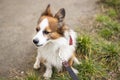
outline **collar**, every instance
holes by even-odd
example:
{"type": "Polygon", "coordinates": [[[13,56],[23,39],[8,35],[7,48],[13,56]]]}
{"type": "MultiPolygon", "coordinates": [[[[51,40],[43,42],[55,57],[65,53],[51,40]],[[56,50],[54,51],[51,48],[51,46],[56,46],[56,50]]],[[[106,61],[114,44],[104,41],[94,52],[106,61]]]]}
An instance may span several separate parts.
{"type": "Polygon", "coordinates": [[[70,34],[69,39],[69,45],[73,45],[73,40],[70,34]]]}

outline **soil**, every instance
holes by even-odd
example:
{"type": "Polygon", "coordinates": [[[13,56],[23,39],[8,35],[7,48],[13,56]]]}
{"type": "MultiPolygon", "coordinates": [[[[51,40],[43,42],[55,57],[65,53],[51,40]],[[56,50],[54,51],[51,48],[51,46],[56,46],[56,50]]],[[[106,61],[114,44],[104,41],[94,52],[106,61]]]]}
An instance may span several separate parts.
{"type": "Polygon", "coordinates": [[[67,24],[72,28],[76,30],[76,29],[80,29],[81,31],[85,31],[84,30],[89,32],[91,28],[90,24],[92,19],[99,11],[97,4],[97,0],[63,0],[65,1],[59,0],[0,0],[0,43],[0,77],[6,78],[11,77],[15,77],[24,75],[27,71],[32,70],[33,70],[33,66],[35,59],[36,52],[36,48],[33,44],[32,39],[36,32],[35,33],[35,29],[37,22],[37,21],[40,15],[45,9],[48,4],[51,4],[51,8],[54,14],[61,8],[65,8],[66,12],[66,19],[65,17],[66,24],[67,24]]]}

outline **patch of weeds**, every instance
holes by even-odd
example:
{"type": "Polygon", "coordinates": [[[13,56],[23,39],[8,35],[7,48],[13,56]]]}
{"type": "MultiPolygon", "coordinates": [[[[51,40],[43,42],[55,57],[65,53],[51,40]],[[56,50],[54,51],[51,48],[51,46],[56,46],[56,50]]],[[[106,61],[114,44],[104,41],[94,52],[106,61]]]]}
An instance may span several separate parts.
{"type": "Polygon", "coordinates": [[[99,23],[100,24],[98,29],[100,29],[98,31],[100,35],[104,38],[108,40],[119,40],[120,26],[120,24],[116,21],[112,20],[109,16],[103,15],[98,15],[96,18],[96,19],[99,23]]]}
{"type": "Polygon", "coordinates": [[[103,23],[107,21],[111,21],[110,17],[105,15],[97,15],[96,20],[96,21],[101,22],[103,23]]]}
{"type": "Polygon", "coordinates": [[[69,75],[68,73],[64,72],[63,73],[55,74],[57,73],[52,74],[55,75],[50,79],[53,80],[72,80],[69,75]]]}
{"type": "Polygon", "coordinates": [[[108,16],[110,16],[112,18],[116,18],[117,17],[117,13],[115,9],[112,8],[107,11],[108,16]]]}
{"type": "Polygon", "coordinates": [[[33,71],[29,72],[28,72],[25,78],[19,79],[17,80],[43,80],[39,77],[41,76],[39,75],[33,71]]]}
{"type": "Polygon", "coordinates": [[[79,72],[78,76],[79,74],[79,79],[82,80],[101,80],[101,78],[105,77],[104,72],[105,72],[102,67],[103,66],[99,66],[101,65],[94,62],[94,61],[90,59],[85,59],[87,60],[82,60],[82,64],[78,65],[77,67],[79,71],[79,72]]]}
{"type": "Polygon", "coordinates": [[[101,47],[102,47],[101,50],[101,54],[98,55],[102,62],[106,68],[107,69],[112,71],[113,69],[113,71],[117,72],[119,68],[119,64],[120,58],[119,58],[120,56],[119,52],[120,54],[120,47],[116,44],[111,43],[109,44],[102,44],[101,47]]]}
{"type": "MultiPolygon", "coordinates": [[[[97,16],[96,19],[96,21],[100,24],[97,26],[101,26],[98,28],[102,31],[99,32],[105,32],[105,35],[107,32],[107,34],[112,36],[109,36],[111,39],[111,41],[115,40],[119,40],[120,39],[119,35],[120,37],[120,22],[119,24],[120,18],[120,13],[119,15],[120,11],[120,0],[99,0],[104,4],[103,7],[104,9],[108,9],[102,13],[104,14],[102,14],[97,16]],[[106,31],[106,26],[108,28],[106,31]],[[106,6],[107,4],[107,8],[106,6]],[[105,31],[104,29],[105,27],[105,31]],[[110,34],[112,33],[112,35],[110,34]],[[110,32],[111,30],[111,33],[110,32]]],[[[105,36],[104,38],[106,38],[105,36]]],[[[103,38],[103,35],[102,36],[103,38]]]]}
{"type": "Polygon", "coordinates": [[[99,32],[100,35],[104,38],[108,40],[110,39],[113,34],[113,31],[107,28],[103,29],[102,28],[99,32]]]}
{"type": "Polygon", "coordinates": [[[94,46],[93,48],[92,46],[93,53],[95,54],[93,58],[94,58],[94,60],[100,63],[106,71],[104,71],[108,73],[108,75],[107,79],[114,80],[120,80],[118,79],[119,77],[117,76],[120,71],[119,72],[120,66],[119,68],[120,64],[120,57],[119,59],[120,55],[120,46],[119,42],[120,38],[120,22],[119,24],[120,18],[120,0],[100,0],[103,4],[102,3],[102,8],[103,12],[99,15],[96,18],[97,23],[96,25],[96,29],[97,27],[96,32],[103,38],[105,38],[100,42],[102,43],[98,42],[97,46],[95,43],[94,46]]]}
{"type": "Polygon", "coordinates": [[[117,32],[120,31],[120,24],[119,23],[115,21],[111,21],[109,22],[107,21],[105,25],[104,23],[104,26],[112,30],[117,32]]]}
{"type": "Polygon", "coordinates": [[[114,7],[120,5],[120,1],[118,0],[101,0],[102,2],[109,6],[113,6],[114,7]]]}
{"type": "Polygon", "coordinates": [[[120,11],[120,0],[100,0],[105,6],[109,6],[107,8],[109,7],[114,9],[117,14],[118,19],[120,19],[120,13],[119,15],[120,11]]]}
{"type": "Polygon", "coordinates": [[[89,56],[91,47],[91,41],[89,36],[88,36],[82,35],[84,36],[79,37],[81,36],[78,36],[77,41],[77,45],[76,52],[82,56],[83,58],[87,57],[86,58],[89,56]]]}

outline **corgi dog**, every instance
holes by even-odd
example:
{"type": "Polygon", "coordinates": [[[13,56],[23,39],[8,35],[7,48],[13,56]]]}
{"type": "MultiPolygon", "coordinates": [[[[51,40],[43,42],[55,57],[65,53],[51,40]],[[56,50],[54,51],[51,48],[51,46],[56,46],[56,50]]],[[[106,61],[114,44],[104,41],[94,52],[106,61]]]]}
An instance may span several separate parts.
{"type": "Polygon", "coordinates": [[[72,67],[73,63],[74,62],[78,64],[79,64],[79,62],[75,55],[76,39],[76,32],[75,32],[66,25],[64,21],[65,15],[65,9],[63,8],[60,9],[55,15],[54,17],[52,13],[51,14],[50,4],[49,4],[46,9],[41,15],[38,21],[36,29],[37,33],[33,38],[33,42],[37,47],[37,54],[36,61],[33,67],[36,69],[40,68],[40,63],[43,63],[45,65],[46,69],[44,74],[43,77],[47,79],[51,78],[52,72],[53,74],[52,67],[55,67],[58,71],[58,72],[62,70],[63,65],[62,64],[63,61],[67,61],[74,72],[77,74],[79,72],[74,68],[72,67]]]}

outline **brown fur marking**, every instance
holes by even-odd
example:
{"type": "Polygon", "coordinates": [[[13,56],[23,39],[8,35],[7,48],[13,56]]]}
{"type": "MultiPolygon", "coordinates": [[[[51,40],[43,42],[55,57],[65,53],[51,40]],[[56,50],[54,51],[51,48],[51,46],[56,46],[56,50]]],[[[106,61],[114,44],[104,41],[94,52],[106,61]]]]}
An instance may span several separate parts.
{"type": "Polygon", "coordinates": [[[70,58],[68,62],[71,67],[73,64],[73,60],[75,57],[75,53],[74,53],[71,58],[70,58]]]}

